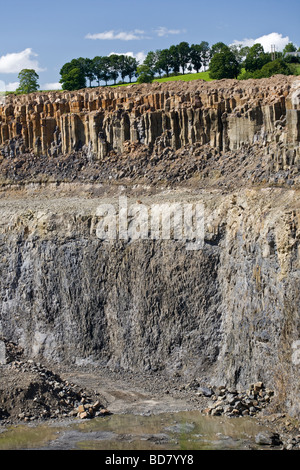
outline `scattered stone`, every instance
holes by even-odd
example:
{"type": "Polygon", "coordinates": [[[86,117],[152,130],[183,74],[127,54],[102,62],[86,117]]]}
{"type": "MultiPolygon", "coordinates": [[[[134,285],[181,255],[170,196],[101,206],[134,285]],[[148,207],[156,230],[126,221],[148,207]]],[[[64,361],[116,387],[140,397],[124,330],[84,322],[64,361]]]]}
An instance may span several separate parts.
{"type": "Polygon", "coordinates": [[[268,389],[266,390],[262,382],[258,382],[251,385],[249,389],[243,392],[238,393],[234,390],[230,390],[223,386],[215,389],[206,387],[200,387],[197,394],[211,399],[210,407],[204,409],[205,414],[217,415],[224,414],[230,417],[243,416],[254,416],[269,404],[274,393],[274,392],[268,389]]]}
{"type": "Polygon", "coordinates": [[[199,394],[204,396],[207,397],[211,397],[213,394],[214,393],[212,389],[207,387],[199,387],[198,390],[199,394]]]}
{"type": "Polygon", "coordinates": [[[1,399],[0,422],[31,421],[42,419],[56,419],[66,417],[92,418],[96,416],[96,412],[100,412],[99,416],[105,415],[109,413],[102,404],[97,393],[81,389],[75,385],[63,380],[59,375],[49,370],[40,363],[24,359],[22,350],[6,340],[1,342],[5,342],[6,358],[7,364],[1,364],[1,374],[0,393],[1,399]]]}
{"type": "Polygon", "coordinates": [[[258,382],[254,384],[253,385],[253,389],[255,393],[257,393],[262,389],[263,385],[263,383],[262,382],[258,382]]]}
{"type": "Polygon", "coordinates": [[[259,433],[258,433],[255,438],[255,442],[260,445],[274,446],[281,445],[282,443],[278,434],[276,433],[264,431],[259,433]]]}
{"type": "Polygon", "coordinates": [[[106,409],[103,409],[99,411],[100,415],[105,416],[110,415],[111,413],[110,411],[106,409]]]}
{"type": "Polygon", "coordinates": [[[92,406],[95,411],[99,410],[100,407],[101,409],[101,405],[100,401],[96,401],[93,405],[94,406],[92,406]]]}

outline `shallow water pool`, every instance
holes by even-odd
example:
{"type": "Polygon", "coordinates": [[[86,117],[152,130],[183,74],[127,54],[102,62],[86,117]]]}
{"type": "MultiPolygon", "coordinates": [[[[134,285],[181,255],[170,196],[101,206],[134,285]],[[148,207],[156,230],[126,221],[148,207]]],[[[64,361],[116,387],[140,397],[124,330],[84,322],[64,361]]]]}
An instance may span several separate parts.
{"type": "Polygon", "coordinates": [[[67,450],[75,449],[82,450],[233,450],[245,450],[262,448],[255,443],[255,436],[265,428],[253,418],[233,418],[205,416],[196,410],[174,413],[166,413],[147,416],[128,414],[111,415],[90,420],[81,421],[75,420],[63,423],[36,425],[32,424],[15,426],[3,429],[0,435],[0,450],[22,450],[26,449],[67,450]]]}

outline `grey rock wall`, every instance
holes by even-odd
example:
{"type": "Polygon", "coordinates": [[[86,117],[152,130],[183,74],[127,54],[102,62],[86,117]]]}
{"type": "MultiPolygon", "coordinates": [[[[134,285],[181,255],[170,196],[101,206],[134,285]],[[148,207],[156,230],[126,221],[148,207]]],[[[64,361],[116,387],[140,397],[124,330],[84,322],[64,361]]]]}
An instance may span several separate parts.
{"type": "MultiPolygon", "coordinates": [[[[299,202],[295,191],[275,189],[263,190],[249,189],[226,195],[204,192],[196,196],[205,206],[205,243],[201,250],[188,251],[183,240],[137,240],[129,242],[121,240],[103,241],[96,237],[97,218],[95,201],[77,211],[68,206],[68,199],[46,211],[37,204],[30,212],[17,210],[12,204],[8,212],[3,211],[0,250],[1,257],[0,302],[2,330],[4,337],[22,346],[29,355],[67,364],[91,362],[134,371],[157,370],[169,374],[180,373],[183,377],[204,380],[208,383],[244,388],[258,379],[276,390],[281,401],[294,414],[300,413],[298,397],[300,381],[299,365],[295,355],[300,335],[299,310],[300,281],[299,248],[299,202]]],[[[177,193],[177,201],[184,202],[184,197],[177,193]]],[[[147,203],[161,201],[158,196],[147,203]]]]}

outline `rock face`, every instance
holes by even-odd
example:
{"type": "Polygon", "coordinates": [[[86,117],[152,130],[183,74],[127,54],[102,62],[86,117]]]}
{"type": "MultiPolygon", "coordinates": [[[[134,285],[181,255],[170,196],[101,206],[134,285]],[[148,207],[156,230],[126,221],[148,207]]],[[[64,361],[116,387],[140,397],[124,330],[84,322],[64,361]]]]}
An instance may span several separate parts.
{"type": "MultiPolygon", "coordinates": [[[[66,186],[34,186],[28,177],[23,187],[12,178],[1,194],[0,243],[0,284],[1,336],[23,347],[27,355],[52,361],[82,364],[91,362],[116,369],[152,371],[198,379],[203,385],[222,386],[245,389],[249,383],[262,382],[275,392],[274,399],[292,414],[300,416],[299,396],[300,282],[300,202],[297,186],[293,190],[285,178],[279,188],[232,175],[246,163],[250,154],[243,148],[260,149],[277,170],[287,171],[289,180],[297,182],[299,150],[299,86],[295,77],[279,77],[261,81],[205,83],[141,86],[114,91],[99,90],[9,98],[1,112],[2,160],[17,163],[29,152],[33,162],[66,162],[68,153],[76,152],[78,160],[84,153],[99,163],[91,169],[100,174],[105,173],[104,158],[118,161],[125,167],[136,144],[148,148],[149,152],[138,169],[140,177],[152,155],[160,156],[153,168],[165,165],[170,175],[179,155],[171,152],[186,148],[182,158],[189,163],[195,156],[189,148],[198,148],[200,161],[208,147],[207,159],[213,160],[213,154],[222,156],[214,161],[213,172],[209,173],[210,187],[204,187],[200,178],[190,187],[143,186],[132,164],[126,186],[110,186],[110,192],[100,183],[94,195],[95,183],[84,188],[71,165],[66,186]],[[165,202],[204,204],[204,244],[199,249],[188,250],[184,239],[100,239],[96,232],[100,219],[98,208],[103,204],[112,204],[116,211],[111,217],[120,217],[119,195],[132,197],[131,203],[146,208],[165,202]],[[234,178],[234,187],[226,190],[219,187],[215,173],[230,164],[224,178],[234,178]]],[[[251,155],[254,170],[260,170],[259,152],[254,149],[251,155]]],[[[272,170],[266,165],[265,174],[272,170]]]]}
{"type": "Polygon", "coordinates": [[[161,150],[166,147],[176,149],[196,143],[209,145],[220,150],[235,150],[255,141],[271,141],[275,127],[283,123],[279,121],[286,117],[286,131],[281,139],[284,143],[298,146],[300,138],[299,131],[300,109],[299,99],[300,81],[292,77],[280,76],[272,81],[266,80],[241,82],[232,80],[208,83],[201,81],[190,82],[183,87],[181,83],[146,85],[123,87],[112,90],[107,88],[74,92],[35,94],[19,97],[7,97],[5,106],[0,107],[0,145],[6,155],[14,156],[27,152],[32,152],[37,155],[54,156],[84,149],[86,153],[100,160],[112,152],[120,155],[129,144],[143,143],[152,149],[156,147],[161,150]]]}
{"type": "MultiPolygon", "coordinates": [[[[170,375],[177,373],[191,377],[195,376],[214,384],[246,388],[250,382],[261,380],[277,392],[277,397],[295,413],[300,413],[298,395],[300,382],[299,365],[295,355],[300,330],[299,315],[300,290],[299,241],[299,202],[294,191],[283,189],[245,189],[225,195],[201,190],[192,199],[205,205],[205,242],[202,250],[188,251],[183,240],[100,240],[95,233],[100,219],[96,210],[100,203],[115,202],[117,208],[119,200],[67,198],[62,200],[36,199],[11,200],[1,209],[1,275],[0,288],[2,331],[5,337],[23,347],[28,355],[49,360],[69,363],[90,361],[121,369],[163,371],[170,375]]],[[[142,199],[147,207],[166,198],[164,193],[142,199]]],[[[167,196],[183,205],[192,197],[175,193],[167,196]]]]}

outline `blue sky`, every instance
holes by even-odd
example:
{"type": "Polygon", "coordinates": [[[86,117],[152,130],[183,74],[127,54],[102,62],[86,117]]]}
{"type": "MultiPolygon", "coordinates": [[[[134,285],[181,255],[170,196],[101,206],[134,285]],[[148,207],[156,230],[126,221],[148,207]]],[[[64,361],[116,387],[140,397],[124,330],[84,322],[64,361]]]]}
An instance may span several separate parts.
{"type": "Polygon", "coordinates": [[[47,84],[48,88],[55,87],[60,78],[59,70],[65,62],[78,57],[93,57],[97,55],[108,55],[112,53],[129,53],[141,60],[151,50],[165,48],[185,40],[190,44],[205,40],[211,45],[219,41],[229,44],[236,42],[250,44],[261,37],[266,50],[270,44],[276,44],[278,51],[289,41],[294,42],[300,48],[300,0],[254,0],[250,1],[224,0],[116,0],[111,1],[97,0],[52,0],[48,2],[33,0],[16,0],[12,3],[0,0],[0,80],[5,83],[7,89],[13,89],[18,79],[18,72],[23,68],[34,68],[39,73],[39,82],[42,88],[47,84]]]}

